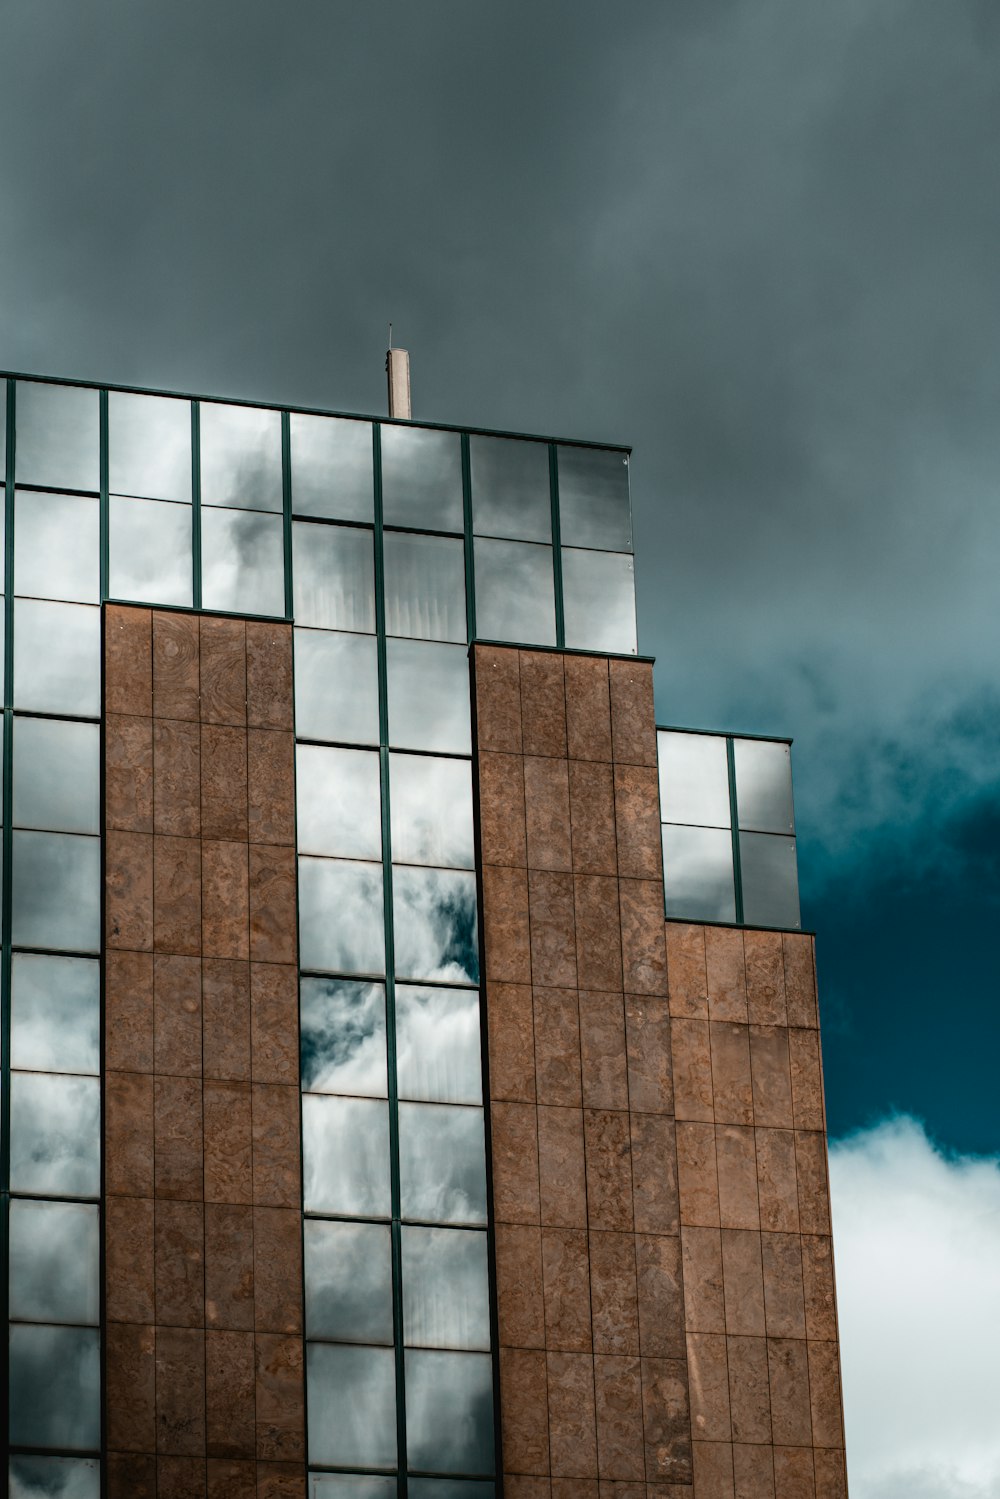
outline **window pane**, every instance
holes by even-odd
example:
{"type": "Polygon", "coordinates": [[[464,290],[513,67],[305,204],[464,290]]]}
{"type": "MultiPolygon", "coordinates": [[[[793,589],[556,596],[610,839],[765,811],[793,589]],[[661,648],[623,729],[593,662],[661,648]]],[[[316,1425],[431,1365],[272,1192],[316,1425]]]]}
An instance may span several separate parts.
{"type": "Polygon", "coordinates": [[[283,530],[280,516],[253,515],[233,510],[204,510],[201,516],[202,544],[202,592],[204,609],[261,615],[283,615],[285,611],[284,592],[283,530]]]}
{"type": "Polygon", "coordinates": [[[421,1103],[399,1103],[401,1213],[404,1218],[423,1222],[477,1224],[486,1222],[486,1190],[483,1115],[481,1109],[421,1103]]]}
{"type": "Polygon", "coordinates": [[[473,525],[476,535],[551,543],[551,504],[548,444],[474,435],[470,439],[471,486],[473,525]]]}
{"type": "Polygon", "coordinates": [[[790,834],[794,832],[790,746],[786,743],[735,738],[734,743],[736,798],[740,828],[759,832],[790,834]]]}
{"type": "Polygon", "coordinates": [[[191,500],[191,405],[183,400],[112,391],[108,397],[109,449],[109,488],[113,494],[182,502],[191,500]]]}
{"type": "Polygon", "coordinates": [[[381,428],[383,523],[425,529],[463,531],[463,514],[461,459],[461,440],[459,434],[412,427],[383,424],[381,428]]]}
{"type": "Polygon", "coordinates": [[[370,635],[360,635],[296,628],[294,632],[295,668],[295,710],[296,732],[300,738],[367,744],[379,744],[379,714],[376,640],[370,635]]]}
{"type": "Polygon", "coordinates": [[[98,962],[90,959],[16,953],[12,957],[11,1065],[20,1069],[98,1074],[100,1067],[100,975],[98,962]]]}
{"type": "Polygon", "coordinates": [[[631,530],[628,457],[624,452],[567,446],[557,449],[561,540],[564,546],[576,546],[618,551],[631,550],[631,530]]]}
{"type": "Polygon", "coordinates": [[[382,865],[304,857],[299,860],[300,963],[302,968],[335,973],[380,975],[385,972],[382,865]]]}
{"type": "Polygon", "coordinates": [[[573,550],[563,547],[562,555],[565,636],[567,648],[634,654],[637,649],[633,558],[629,555],[573,550]]]}
{"type": "Polygon", "coordinates": [[[20,827],[95,834],[99,832],[99,730],[97,725],[64,721],[18,717],[14,719],[13,802],[13,824],[20,827]]]}
{"type": "Polygon", "coordinates": [[[456,753],[471,753],[469,656],[465,647],[417,641],[389,639],[386,644],[388,693],[389,742],[397,747],[456,753]]]}
{"type": "Polygon", "coordinates": [[[477,538],[474,545],[476,585],[476,631],[479,638],[552,645],[556,641],[552,547],[533,544],[477,538]]]}
{"type": "Polygon", "coordinates": [[[667,917],[735,922],[735,905],[731,835],[729,831],[710,828],[676,826],[667,824],[662,828],[666,913],[667,917]]]}
{"type": "Polygon", "coordinates": [[[302,1098],[304,1202],[305,1211],[356,1217],[388,1217],[390,1208],[388,1106],[385,1102],[306,1093],[302,1098]]]}
{"type": "Polygon", "coordinates": [[[97,390],[19,380],[16,390],[16,469],[18,482],[58,489],[62,488],[97,491],[100,485],[99,452],[99,395],[97,390]]]}
{"type": "Polygon", "coordinates": [[[100,1234],[98,1208],[90,1205],[14,1200],[10,1204],[10,1317],[17,1320],[97,1325],[100,1315],[99,1272],[100,1234]]]}
{"type": "Polygon", "coordinates": [[[466,642],[467,638],[464,545],[460,540],[386,532],[384,538],[386,631],[390,635],[433,640],[466,642]]]}
{"type": "Polygon", "coordinates": [[[13,1445],[87,1451],[100,1447],[100,1350],[98,1329],[15,1325],[10,1327],[10,1440],[13,1445]]]}
{"type": "Polygon", "coordinates": [[[111,596],[140,602],[188,606],[192,604],[192,522],[190,506],[150,500],[125,498],[112,495],[109,502],[109,591],[111,596]]]}
{"type": "Polygon", "coordinates": [[[407,1425],[407,1459],[410,1467],[456,1472],[489,1473],[494,1469],[492,1360],[488,1354],[431,1352],[407,1349],[405,1356],[405,1378],[407,1425]]]}
{"type": "Polygon", "coordinates": [[[417,1478],[411,1477],[408,1481],[408,1499],[495,1499],[495,1486],[493,1481],[468,1479],[417,1478]]]}
{"type": "Polygon", "coordinates": [[[340,856],[350,858],[379,860],[382,852],[380,772],[377,752],[299,744],[296,749],[296,783],[298,846],[302,853],[340,856]]]}
{"type": "Polygon", "coordinates": [[[21,1455],[10,1458],[10,1499],[100,1499],[100,1465],[98,1459],[26,1456],[21,1455]]]}
{"type": "Polygon", "coordinates": [[[387,1093],[385,993],[382,984],[311,978],[301,980],[301,1084],[304,1091],[386,1097],[387,1093]]]}
{"type": "Polygon", "coordinates": [[[92,837],[15,830],[13,837],[12,939],[17,946],[81,952],[97,952],[100,945],[100,840],[92,837]]]}
{"type": "Polygon", "coordinates": [[[470,761],[434,757],[393,754],[390,758],[390,794],[392,851],[395,862],[474,868],[471,767],[470,761]]]}
{"type": "Polygon", "coordinates": [[[740,833],[741,882],[743,901],[743,919],[745,924],[796,929],[800,927],[800,917],[797,875],[796,842],[795,838],[757,833],[740,833]]]}
{"type": "Polygon", "coordinates": [[[292,508],[294,514],[372,522],[374,517],[373,452],[372,426],[367,422],[293,412],[290,417],[292,508]]]}
{"type": "Polygon", "coordinates": [[[298,625],[372,633],[375,628],[373,532],[361,528],[294,522],[293,530],[294,613],[298,625]]]}
{"type": "Polygon", "coordinates": [[[25,1073],[11,1073],[11,1142],[10,1187],[15,1192],[37,1195],[76,1197],[97,1197],[100,1192],[100,1086],[97,1078],[25,1073]]]}
{"type": "Polygon", "coordinates": [[[75,496],[40,494],[18,489],[15,496],[15,591],[18,595],[90,603],[100,602],[99,500],[75,496]]]}
{"type": "Polygon", "coordinates": [[[392,873],[396,972],[399,978],[434,982],[479,984],[476,884],[474,874],[459,871],[396,866],[392,873]]]}
{"type": "Polygon", "coordinates": [[[206,506],[232,506],[245,509],[282,511],[281,433],[280,414],[273,410],[202,402],[200,412],[201,500],[206,506]]]}
{"type": "Polygon", "coordinates": [[[14,608],[14,707],[28,711],[98,717],[101,709],[100,664],[100,612],[95,607],[22,599],[18,599],[14,608]]]}
{"type": "Polygon", "coordinates": [[[398,1089],[403,1098],[451,1103],[482,1103],[481,1068],[481,1043],[479,997],[476,990],[400,985],[396,988],[395,1007],[398,1089]]]}
{"type": "Polygon", "coordinates": [[[359,1343],[393,1344],[392,1268],[389,1226],[332,1222],[307,1218],[303,1225],[307,1337],[359,1343]]]}
{"type": "Polygon", "coordinates": [[[393,1350],[335,1345],[314,1343],[306,1345],[307,1367],[309,1462],[333,1465],[396,1467],[395,1370],[393,1350]]]}
{"type": "MultiPolygon", "coordinates": [[[[309,1472],[309,1499],[397,1499],[398,1488],[396,1478],[358,1475],[343,1475],[309,1472]]],[[[409,1487],[412,1494],[412,1479],[409,1487]]]]}
{"type": "Polygon", "coordinates": [[[401,1230],[404,1329],[406,1345],[458,1349],[490,1349],[488,1252],[486,1236],[483,1232],[403,1226],[401,1230]]]}
{"type": "Polygon", "coordinates": [[[725,738],[719,735],[658,731],[657,739],[661,817],[666,822],[729,828],[731,824],[728,765],[725,738]]]}

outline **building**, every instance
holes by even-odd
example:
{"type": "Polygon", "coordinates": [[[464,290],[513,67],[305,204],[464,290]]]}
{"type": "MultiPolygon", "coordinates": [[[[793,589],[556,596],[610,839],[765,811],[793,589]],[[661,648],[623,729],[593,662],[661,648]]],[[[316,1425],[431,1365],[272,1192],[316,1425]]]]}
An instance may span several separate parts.
{"type": "Polygon", "coordinates": [[[625,449],[6,377],[3,809],[3,1235],[10,1359],[5,1415],[14,1499],[396,1499],[840,1499],[846,1492],[812,937],[800,932],[788,744],[655,728],[650,660],[637,655],[625,449]]]}

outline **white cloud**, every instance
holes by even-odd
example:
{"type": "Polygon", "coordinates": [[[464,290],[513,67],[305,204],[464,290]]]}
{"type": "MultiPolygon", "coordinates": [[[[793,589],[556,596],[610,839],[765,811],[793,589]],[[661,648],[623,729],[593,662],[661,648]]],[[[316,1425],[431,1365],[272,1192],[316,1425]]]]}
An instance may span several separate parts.
{"type": "Polygon", "coordinates": [[[918,1121],[901,1116],[831,1144],[831,1176],[851,1499],[1000,1499],[1000,1158],[947,1156],[934,1146],[918,1121]]]}

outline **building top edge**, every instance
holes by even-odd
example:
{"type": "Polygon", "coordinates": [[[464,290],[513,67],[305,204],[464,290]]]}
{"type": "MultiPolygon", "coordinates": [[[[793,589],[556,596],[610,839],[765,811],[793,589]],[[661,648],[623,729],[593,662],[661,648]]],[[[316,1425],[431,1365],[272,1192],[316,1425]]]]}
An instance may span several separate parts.
{"type": "Polygon", "coordinates": [[[699,735],[734,738],[791,745],[795,742],[791,736],[776,734],[768,734],[745,732],[735,729],[702,728],[689,725],[682,725],[658,723],[654,726],[657,732],[683,733],[699,735]]]}

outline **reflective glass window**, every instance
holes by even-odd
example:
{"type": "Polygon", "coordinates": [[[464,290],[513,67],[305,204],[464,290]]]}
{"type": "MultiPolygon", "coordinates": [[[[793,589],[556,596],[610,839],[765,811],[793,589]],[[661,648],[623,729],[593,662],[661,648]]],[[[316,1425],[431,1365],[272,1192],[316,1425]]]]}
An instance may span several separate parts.
{"type": "Polygon", "coordinates": [[[494,1465],[493,1422],[493,1364],[488,1354],[435,1352],[407,1348],[405,1356],[405,1383],[407,1426],[407,1456],[410,1467],[451,1472],[491,1473],[494,1465]]]}
{"type": "Polygon", "coordinates": [[[463,528],[463,506],[460,434],[416,427],[382,424],[381,429],[383,519],[385,524],[436,530],[461,532],[463,528]]]}
{"type": "Polygon", "coordinates": [[[12,954],[11,1066],[26,1070],[98,1073],[100,1069],[100,965],[93,959],[21,953],[12,954]]]}
{"type": "Polygon", "coordinates": [[[100,945],[100,840],[92,837],[16,830],[13,834],[12,934],[16,946],[64,951],[97,952],[100,945]]]}
{"type": "Polygon", "coordinates": [[[57,1327],[15,1324],[10,1327],[9,1349],[10,1371],[10,1443],[21,1446],[86,1451],[100,1447],[100,1342],[97,1328],[57,1327]]]}
{"type": "Polygon", "coordinates": [[[15,497],[15,592],[19,595],[86,603],[100,602],[99,501],[93,498],[18,490],[15,497]]]}
{"type": "Polygon", "coordinates": [[[190,606],[192,602],[192,515],[190,506],[159,501],[111,496],[109,503],[109,593],[113,597],[144,603],[190,606]]]}
{"type": "Polygon", "coordinates": [[[98,1078],[15,1072],[11,1076],[10,1109],[10,1185],[12,1192],[63,1197],[97,1197],[100,1192],[100,1087],[98,1078]]]}
{"type": "Polygon", "coordinates": [[[100,1236],[98,1206],[12,1199],[10,1206],[10,1316],[15,1320],[96,1325],[100,1315],[99,1272],[100,1236]]]}
{"type": "Polygon", "coordinates": [[[16,470],[18,482],[52,488],[98,491],[100,484],[100,438],[99,395],[98,390],[19,380],[16,390],[16,470]]]}
{"type": "Polygon", "coordinates": [[[389,1226],[307,1219],[303,1223],[307,1338],[348,1342],[391,1345],[393,1341],[392,1262],[389,1226]]]}
{"type": "Polygon", "coordinates": [[[99,833],[99,727],[95,724],[47,719],[16,717],[13,726],[13,824],[20,827],[93,834],[99,833]]]}
{"type": "Polygon", "coordinates": [[[476,588],[476,633],[481,638],[532,644],[552,645],[556,642],[552,547],[529,543],[477,538],[474,544],[476,588]]]}
{"type": "Polygon", "coordinates": [[[299,744],[296,749],[296,784],[298,847],[302,853],[379,860],[382,852],[380,773],[378,753],[372,751],[299,744]]]}
{"type": "Polygon", "coordinates": [[[479,992],[467,989],[399,984],[395,992],[395,1016],[398,1089],[402,1098],[452,1103],[478,1104],[482,1102],[479,992]]]}
{"type": "Polygon", "coordinates": [[[468,655],[466,647],[411,640],[390,639],[386,642],[389,742],[396,747],[462,754],[471,752],[470,693],[468,655]]]}
{"type": "Polygon", "coordinates": [[[399,978],[430,982],[478,984],[479,974],[476,886],[474,874],[460,871],[400,866],[395,866],[392,873],[396,972],[399,978]]]}
{"type": "Polygon", "coordinates": [[[619,451],[560,445],[557,451],[561,540],[564,546],[594,548],[613,551],[630,551],[632,542],[629,491],[628,455],[619,451]]]}
{"type": "Polygon", "coordinates": [[[730,828],[731,821],[728,762],[725,738],[720,735],[659,731],[657,735],[657,747],[661,812],[662,821],[730,828]]]}
{"type": "Polygon", "coordinates": [[[272,511],[282,511],[281,423],[279,411],[203,401],[200,406],[201,499],[203,505],[272,511]]]}
{"type": "Polygon", "coordinates": [[[401,1102],[399,1106],[400,1193],[403,1218],[430,1223],[481,1224],[486,1222],[485,1154],[482,1109],[433,1104],[401,1102]]]}
{"type": "Polygon", "coordinates": [[[295,709],[296,731],[299,738],[363,744],[379,744],[379,715],[376,641],[373,636],[297,628],[294,632],[295,671],[295,709]]]}
{"type": "Polygon", "coordinates": [[[305,1211],[353,1217],[389,1217],[390,1207],[388,1107],[383,1101],[306,1093],[302,1098],[304,1203],[305,1211]]]}
{"type": "Polygon", "coordinates": [[[263,615],[283,615],[285,611],[283,531],[281,516],[255,515],[232,510],[203,510],[201,517],[202,551],[202,599],[204,609],[263,615]]]}
{"type": "Polygon", "coordinates": [[[303,857],[299,861],[299,908],[300,964],[303,969],[334,973],[381,975],[385,970],[382,865],[303,857]]]}
{"type": "Polygon", "coordinates": [[[697,920],[735,921],[735,903],[731,836],[728,830],[698,827],[687,827],[665,824],[662,830],[666,913],[667,917],[697,920]]]}
{"type": "Polygon", "coordinates": [[[733,740],[736,789],[736,802],[740,829],[766,833],[790,834],[794,832],[790,746],[780,742],[737,738],[733,740]]]}
{"type": "Polygon", "coordinates": [[[9,1473],[9,1499],[100,1499],[100,1464],[96,1458],[76,1458],[20,1455],[11,1457],[9,1473]]]}
{"type": "Polygon", "coordinates": [[[797,873],[796,840],[792,837],[741,831],[739,842],[744,922],[749,926],[765,926],[796,929],[800,926],[800,917],[797,873]]]}
{"type": "Polygon", "coordinates": [[[192,463],[191,454],[191,407],[189,402],[178,399],[111,391],[108,396],[108,434],[109,488],[112,494],[170,501],[188,502],[191,498],[192,463]]]}
{"type": "Polygon", "coordinates": [[[290,417],[290,434],[292,505],[293,514],[372,522],[374,517],[373,444],[371,423],[361,421],[293,412],[290,417]]]}
{"type": "Polygon", "coordinates": [[[95,607],[28,599],[17,599],[14,608],[14,703],[16,708],[27,711],[90,717],[99,717],[101,706],[100,665],[100,611],[95,607]]]}
{"type": "Polygon", "coordinates": [[[304,1091],[387,1097],[385,990],[382,984],[344,980],[302,978],[300,996],[301,1085],[304,1091]]]}
{"type": "Polygon", "coordinates": [[[407,1345],[439,1348],[488,1350],[490,1346],[488,1256],[486,1234],[480,1231],[430,1228],[404,1225],[401,1231],[404,1332],[407,1345]]]}
{"type": "Polygon", "coordinates": [[[294,613],[298,625],[369,633],[375,630],[374,567],[373,532],[363,528],[301,522],[294,522],[293,530],[294,613]]]}
{"type": "Polygon", "coordinates": [[[326,1465],[396,1467],[395,1369],[394,1354],[391,1349],[309,1342],[306,1348],[309,1445],[309,1461],[326,1465]]]}
{"type": "Polygon", "coordinates": [[[384,538],[386,632],[390,635],[432,640],[466,642],[467,636],[464,545],[460,540],[386,532],[384,538]]]}
{"type": "Polygon", "coordinates": [[[563,547],[562,557],[565,639],[567,648],[591,650],[622,654],[635,654],[637,647],[634,583],[634,562],[631,555],[575,550],[563,547]]]}
{"type": "MultiPolygon", "coordinates": [[[[310,1490],[309,1499],[397,1499],[397,1480],[393,1477],[385,1477],[311,1472],[309,1476],[310,1490]]],[[[412,1479],[410,1485],[412,1492],[412,1479]]]]}
{"type": "Polygon", "coordinates": [[[432,1478],[427,1477],[410,1477],[408,1481],[408,1499],[495,1499],[495,1484],[488,1480],[432,1478]]]}
{"type": "Polygon", "coordinates": [[[392,851],[395,862],[466,868],[474,868],[471,766],[469,761],[393,753],[390,758],[390,795],[392,851]]]}
{"type": "Polygon", "coordinates": [[[0,472],[5,472],[6,466],[6,421],[7,399],[7,379],[0,379],[0,472]]]}
{"type": "Polygon", "coordinates": [[[488,436],[472,435],[470,440],[471,487],[473,527],[475,535],[551,543],[551,503],[548,444],[488,436]]]}

